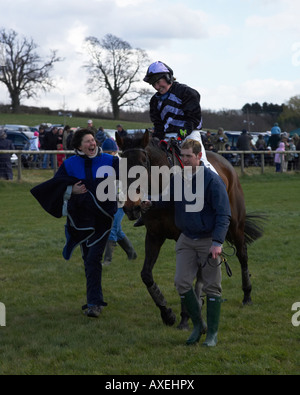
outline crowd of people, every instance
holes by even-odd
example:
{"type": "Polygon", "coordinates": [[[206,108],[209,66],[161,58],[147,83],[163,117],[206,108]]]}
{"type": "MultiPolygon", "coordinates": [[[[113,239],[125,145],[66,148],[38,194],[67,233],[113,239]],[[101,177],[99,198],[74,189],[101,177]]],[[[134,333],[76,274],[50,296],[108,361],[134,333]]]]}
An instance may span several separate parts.
{"type": "MultiPolygon", "coordinates": [[[[55,126],[49,128],[40,124],[39,131],[34,132],[34,136],[30,140],[30,150],[37,151],[37,154],[33,155],[31,163],[31,167],[39,167],[47,170],[49,167],[54,168],[55,155],[46,153],[42,155],[38,154],[38,151],[64,151],[73,150],[72,139],[75,132],[82,128],[71,128],[68,124],[64,128],[55,126]]],[[[88,120],[86,129],[90,130],[94,133],[97,144],[101,147],[105,140],[110,138],[101,125],[97,130],[94,126],[92,120],[88,120]]],[[[63,154],[56,154],[57,162],[57,167],[61,166],[64,160],[73,154],[63,154]]],[[[116,132],[123,136],[127,135],[127,132],[120,123],[116,128],[116,132]]]]}
{"type": "MultiPolygon", "coordinates": [[[[276,172],[284,172],[294,170],[300,170],[299,153],[295,152],[300,150],[300,140],[299,135],[295,132],[291,137],[287,131],[282,133],[280,128],[276,122],[271,130],[271,134],[267,141],[263,135],[260,133],[254,145],[253,141],[253,136],[244,129],[242,130],[240,135],[237,140],[236,146],[236,150],[241,151],[270,151],[270,153],[265,155],[265,164],[270,165],[275,165],[276,172]],[[271,153],[271,151],[277,151],[275,155],[271,153]],[[284,150],[285,154],[279,154],[284,150]]],[[[226,151],[228,152],[221,154],[233,165],[237,164],[237,156],[234,152],[228,141],[228,138],[224,132],[223,128],[219,128],[217,133],[215,135],[208,131],[202,135],[202,139],[205,149],[213,152],[226,151]]],[[[255,156],[249,153],[244,155],[244,163],[245,167],[248,167],[251,159],[260,166],[260,155],[256,156],[256,161],[253,159],[255,156]]]]}

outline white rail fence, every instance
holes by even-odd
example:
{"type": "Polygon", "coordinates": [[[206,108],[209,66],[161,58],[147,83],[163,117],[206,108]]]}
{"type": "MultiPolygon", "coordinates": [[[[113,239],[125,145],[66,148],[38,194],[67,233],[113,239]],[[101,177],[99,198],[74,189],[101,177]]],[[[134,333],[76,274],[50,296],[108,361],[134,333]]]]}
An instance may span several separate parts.
{"type": "MultiPolygon", "coordinates": [[[[296,153],[300,154],[300,150],[297,151],[279,151],[281,152],[273,151],[219,151],[218,154],[227,154],[240,155],[240,161],[239,165],[241,168],[242,175],[245,171],[245,155],[257,156],[259,159],[259,166],[261,169],[261,174],[264,174],[265,168],[265,158],[270,158],[272,166],[274,162],[274,157],[275,153],[279,153],[281,155],[287,155],[296,153]]],[[[22,162],[21,155],[37,155],[42,156],[46,154],[55,156],[63,154],[68,155],[73,155],[74,151],[70,150],[66,151],[54,151],[46,150],[41,151],[19,150],[0,150],[0,154],[13,154],[17,155],[18,159],[17,170],[17,179],[20,181],[22,178],[22,162]]],[[[58,169],[57,160],[53,160],[53,169],[54,175],[58,169]]],[[[42,160],[38,163],[41,164],[42,160]]],[[[258,164],[255,165],[258,166],[258,164]]]]}

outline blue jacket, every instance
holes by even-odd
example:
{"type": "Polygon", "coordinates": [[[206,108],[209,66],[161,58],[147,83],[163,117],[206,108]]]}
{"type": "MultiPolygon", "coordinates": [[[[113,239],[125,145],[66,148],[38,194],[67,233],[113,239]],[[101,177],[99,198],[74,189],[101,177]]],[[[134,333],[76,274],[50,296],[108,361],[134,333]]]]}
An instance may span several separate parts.
{"type": "MultiPolygon", "coordinates": [[[[225,185],[220,177],[203,165],[204,169],[204,205],[202,211],[192,212],[186,212],[186,206],[195,203],[187,201],[183,192],[181,201],[174,201],[174,181],[173,177],[170,184],[170,195],[173,197],[169,203],[160,201],[153,203],[154,208],[166,208],[171,206],[175,206],[175,221],[176,225],[184,235],[192,239],[206,238],[211,237],[213,241],[222,244],[225,240],[231,217],[231,213],[229,200],[225,185]]],[[[196,179],[194,175],[192,185],[192,192],[196,193],[196,179]]]]}

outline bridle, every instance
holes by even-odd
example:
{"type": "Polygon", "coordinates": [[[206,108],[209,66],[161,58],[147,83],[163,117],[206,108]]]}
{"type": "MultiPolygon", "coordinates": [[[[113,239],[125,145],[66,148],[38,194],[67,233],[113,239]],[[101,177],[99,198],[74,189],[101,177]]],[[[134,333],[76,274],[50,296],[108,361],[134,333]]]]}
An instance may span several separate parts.
{"type": "Polygon", "coordinates": [[[122,150],[121,157],[124,158],[128,158],[125,156],[123,156],[129,152],[135,151],[139,151],[144,153],[146,157],[146,165],[141,165],[147,170],[148,174],[150,174],[151,166],[149,155],[148,153],[145,149],[141,148],[129,148],[123,151],[122,150]]]}

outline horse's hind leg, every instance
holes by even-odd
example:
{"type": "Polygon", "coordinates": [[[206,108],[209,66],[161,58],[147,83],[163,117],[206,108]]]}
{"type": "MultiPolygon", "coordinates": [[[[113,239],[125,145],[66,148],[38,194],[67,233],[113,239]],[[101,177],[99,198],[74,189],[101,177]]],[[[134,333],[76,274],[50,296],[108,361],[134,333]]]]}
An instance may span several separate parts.
{"type": "Polygon", "coordinates": [[[242,287],[244,295],[243,301],[243,305],[250,305],[252,304],[251,293],[252,289],[252,285],[250,279],[250,275],[248,267],[248,261],[247,246],[243,236],[242,239],[244,240],[238,240],[240,241],[235,243],[236,249],[236,254],[239,260],[241,267],[242,283],[242,287]]]}
{"type": "Polygon", "coordinates": [[[150,295],[157,306],[160,310],[162,320],[166,325],[171,326],[176,322],[176,317],[171,308],[167,308],[167,302],[163,294],[158,286],[154,281],[152,271],[158,257],[161,247],[166,239],[158,239],[155,237],[151,237],[147,231],[146,240],[145,259],[143,268],[141,274],[142,279],[147,288],[150,295]]]}

